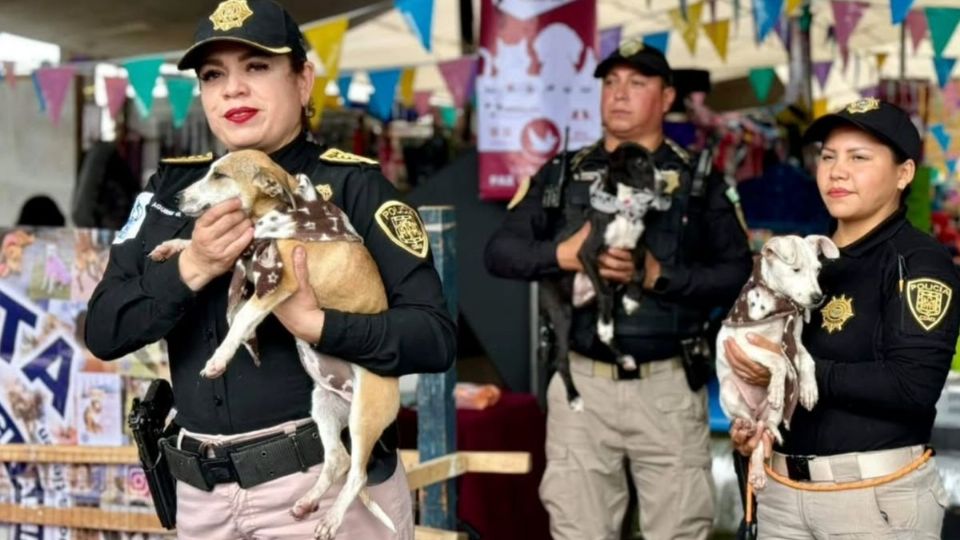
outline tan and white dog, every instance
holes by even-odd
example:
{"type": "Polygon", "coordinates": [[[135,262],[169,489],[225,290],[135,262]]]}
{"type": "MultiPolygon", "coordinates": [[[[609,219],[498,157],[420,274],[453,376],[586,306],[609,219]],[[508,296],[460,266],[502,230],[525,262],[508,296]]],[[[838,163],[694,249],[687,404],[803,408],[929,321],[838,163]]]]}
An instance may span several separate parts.
{"type": "MultiPolygon", "coordinates": [[[[230,327],[227,335],[200,374],[211,379],[222,374],[240,346],[253,337],[256,326],[276,307],[299,288],[293,265],[294,246],[305,246],[311,286],[321,308],[371,315],[388,309],[387,297],[377,266],[346,216],[337,206],[319,197],[308,177],[290,175],[261,151],[246,150],[229,153],[212,164],[208,173],[181,193],[180,210],[194,217],[217,203],[239,196],[243,209],[255,224],[253,247],[239,259],[231,289],[230,327]],[[237,289],[254,289],[248,300],[235,298],[237,289]]],[[[357,496],[390,529],[396,531],[393,522],[368,495],[366,467],[372,450],[385,429],[395,420],[399,407],[398,379],[378,376],[360,366],[316,352],[309,344],[297,339],[297,346],[304,369],[314,380],[311,415],[318,426],[325,453],[322,471],[314,487],[296,502],[291,512],[300,519],[315,511],[322,495],[346,474],[346,481],[331,508],[315,530],[316,538],[333,540],[347,509],[357,496]],[[347,452],[339,436],[346,425],[349,429],[352,453],[347,452]]],[[[171,240],[160,245],[149,256],[159,261],[186,247],[188,240],[171,240]]]]}

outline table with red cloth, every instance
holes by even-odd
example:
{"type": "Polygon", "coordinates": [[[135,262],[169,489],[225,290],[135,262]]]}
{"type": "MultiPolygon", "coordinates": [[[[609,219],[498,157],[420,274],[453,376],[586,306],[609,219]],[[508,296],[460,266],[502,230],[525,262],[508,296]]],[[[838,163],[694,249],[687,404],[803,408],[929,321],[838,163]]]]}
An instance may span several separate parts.
{"type": "MultiPolygon", "coordinates": [[[[457,409],[457,451],[522,451],[531,454],[531,472],[523,475],[483,473],[469,473],[458,478],[458,496],[457,509],[459,518],[478,531],[484,540],[550,540],[548,516],[538,497],[538,488],[545,466],[545,416],[533,395],[504,391],[496,404],[484,410],[457,409]]],[[[399,415],[401,448],[415,448],[417,433],[417,411],[403,408],[399,415]]]]}

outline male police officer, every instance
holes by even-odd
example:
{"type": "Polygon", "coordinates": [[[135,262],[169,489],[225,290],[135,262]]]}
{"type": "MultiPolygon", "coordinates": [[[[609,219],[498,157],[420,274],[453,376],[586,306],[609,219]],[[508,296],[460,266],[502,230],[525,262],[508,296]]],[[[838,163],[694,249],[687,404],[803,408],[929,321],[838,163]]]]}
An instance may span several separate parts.
{"type": "MultiPolygon", "coordinates": [[[[585,219],[590,181],[606,169],[608,153],[624,142],[636,142],[651,151],[658,169],[676,179],[669,211],[648,213],[644,243],[648,249],[643,274],[644,297],[638,310],[628,317],[622,310],[616,316],[617,343],[622,351],[633,356],[641,365],[633,372],[617,368],[607,348],[597,339],[594,305],[574,311],[570,345],[571,370],[586,407],[582,413],[569,409],[563,386],[555,376],[548,387],[547,466],[539,493],[551,517],[551,533],[556,540],[617,539],[627,504],[625,458],[639,494],[642,532],[647,540],[707,538],[713,517],[712,485],[705,394],[701,383],[688,385],[681,358],[683,339],[699,333],[711,308],[732,302],[751,271],[750,251],[722,178],[696,171],[697,161],[663,135],[662,120],[675,98],[671,70],[661,51],[628,41],[597,66],[595,76],[602,79],[602,114],[605,136],[594,145],[546,164],[531,181],[523,185],[507,218],[486,247],[487,269],[502,277],[536,280],[582,269],[576,255],[590,228],[585,219]],[[559,188],[558,209],[549,209],[559,188]]],[[[638,276],[629,251],[610,249],[598,259],[602,277],[624,284],[638,276]]]]}

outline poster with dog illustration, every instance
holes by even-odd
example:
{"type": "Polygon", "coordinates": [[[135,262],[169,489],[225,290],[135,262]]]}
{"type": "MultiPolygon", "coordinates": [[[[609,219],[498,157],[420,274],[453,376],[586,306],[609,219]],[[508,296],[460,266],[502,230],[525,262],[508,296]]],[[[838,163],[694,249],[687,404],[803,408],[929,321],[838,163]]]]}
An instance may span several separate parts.
{"type": "Polygon", "coordinates": [[[77,408],[77,426],[79,445],[118,446],[123,444],[123,434],[122,423],[123,411],[121,405],[122,382],[119,375],[111,373],[92,373],[82,372],[77,375],[75,395],[78,401],[77,408]]]}

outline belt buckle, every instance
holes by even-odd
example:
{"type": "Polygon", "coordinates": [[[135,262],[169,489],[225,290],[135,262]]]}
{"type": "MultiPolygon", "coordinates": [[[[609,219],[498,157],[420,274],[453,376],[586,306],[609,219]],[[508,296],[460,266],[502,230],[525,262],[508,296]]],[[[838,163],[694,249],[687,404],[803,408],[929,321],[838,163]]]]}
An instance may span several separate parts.
{"type": "Polygon", "coordinates": [[[806,456],[795,456],[789,455],[785,457],[788,477],[792,480],[799,481],[810,481],[811,479],[809,465],[810,457],[806,456]]]}
{"type": "Polygon", "coordinates": [[[202,475],[209,485],[212,485],[237,481],[237,476],[229,457],[204,458],[200,457],[200,467],[202,475]]]}

